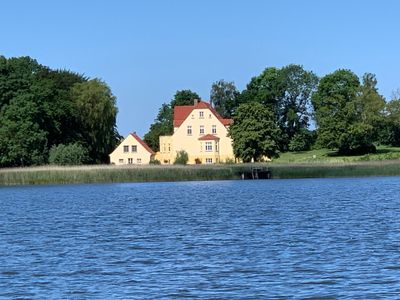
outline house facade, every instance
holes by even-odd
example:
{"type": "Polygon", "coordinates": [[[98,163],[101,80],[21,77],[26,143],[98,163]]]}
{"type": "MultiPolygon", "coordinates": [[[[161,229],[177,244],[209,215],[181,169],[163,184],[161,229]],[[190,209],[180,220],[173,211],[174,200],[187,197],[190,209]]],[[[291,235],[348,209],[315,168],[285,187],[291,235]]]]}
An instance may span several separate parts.
{"type": "Polygon", "coordinates": [[[119,165],[138,164],[149,164],[150,160],[154,157],[155,153],[136,133],[132,133],[127,136],[115,150],[109,155],[111,164],[119,165]]]}
{"type": "Polygon", "coordinates": [[[174,131],[173,135],[159,137],[160,145],[160,150],[156,155],[156,159],[163,164],[172,164],[176,157],[178,151],[185,150],[188,154],[188,164],[208,164],[219,163],[234,160],[234,156],[232,146],[232,140],[228,135],[228,128],[233,123],[232,119],[224,119],[218,113],[210,104],[199,100],[195,100],[193,105],[183,106],[174,106],[174,117],[173,121],[174,131]]]}

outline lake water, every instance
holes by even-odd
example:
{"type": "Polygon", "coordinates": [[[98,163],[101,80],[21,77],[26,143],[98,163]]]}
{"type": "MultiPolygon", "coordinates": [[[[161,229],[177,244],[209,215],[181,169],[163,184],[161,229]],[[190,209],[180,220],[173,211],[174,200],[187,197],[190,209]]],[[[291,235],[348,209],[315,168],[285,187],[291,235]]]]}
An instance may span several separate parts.
{"type": "Polygon", "coordinates": [[[165,183],[12,187],[0,188],[0,299],[268,299],[400,299],[400,177],[376,178],[236,181],[165,183]]]}

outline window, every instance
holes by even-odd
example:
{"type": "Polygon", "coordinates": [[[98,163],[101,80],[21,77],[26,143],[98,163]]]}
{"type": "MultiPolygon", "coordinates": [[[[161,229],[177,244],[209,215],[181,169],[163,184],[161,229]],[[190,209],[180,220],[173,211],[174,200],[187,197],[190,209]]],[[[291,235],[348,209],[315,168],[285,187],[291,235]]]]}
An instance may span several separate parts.
{"type": "Polygon", "coordinates": [[[200,135],[203,135],[204,133],[204,127],[202,124],[200,127],[200,135]]]}
{"type": "Polygon", "coordinates": [[[212,125],[212,134],[216,134],[217,132],[217,130],[216,125],[212,125]]]}
{"type": "Polygon", "coordinates": [[[132,145],[131,150],[133,152],[137,152],[137,145],[132,145]]]}
{"type": "Polygon", "coordinates": [[[172,151],[171,150],[171,146],[172,145],[168,144],[168,152],[172,151]]]}
{"type": "Polygon", "coordinates": [[[212,151],[212,142],[205,142],[205,151],[208,152],[212,151]]]}
{"type": "Polygon", "coordinates": [[[119,159],[119,163],[122,164],[124,163],[124,159],[119,159]]]}
{"type": "Polygon", "coordinates": [[[199,118],[203,119],[204,117],[204,113],[205,112],[201,111],[199,113],[199,118]]]}
{"type": "Polygon", "coordinates": [[[140,164],[141,164],[141,158],[137,158],[137,163],[140,164]]]}
{"type": "Polygon", "coordinates": [[[191,118],[194,119],[194,114],[193,115],[192,113],[191,118]]]}
{"type": "Polygon", "coordinates": [[[208,164],[212,164],[213,163],[213,159],[211,158],[207,158],[205,160],[207,165],[208,164]]]}
{"type": "Polygon", "coordinates": [[[210,115],[209,113],[209,119],[213,118],[212,117],[211,113],[210,115]]]}
{"type": "Polygon", "coordinates": [[[133,158],[128,158],[128,164],[133,164],[133,158]]]}
{"type": "Polygon", "coordinates": [[[127,145],[125,146],[123,146],[123,152],[125,153],[129,152],[129,146],[127,145]]]}
{"type": "Polygon", "coordinates": [[[192,135],[192,126],[187,126],[187,135],[192,135]]]}

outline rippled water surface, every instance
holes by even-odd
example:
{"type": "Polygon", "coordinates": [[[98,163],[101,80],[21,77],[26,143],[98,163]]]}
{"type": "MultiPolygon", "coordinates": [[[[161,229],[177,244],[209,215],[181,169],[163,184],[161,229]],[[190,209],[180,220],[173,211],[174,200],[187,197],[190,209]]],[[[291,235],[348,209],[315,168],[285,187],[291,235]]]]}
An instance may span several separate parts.
{"type": "Polygon", "coordinates": [[[329,179],[198,182],[172,183],[148,183],[0,188],[0,299],[172,299],[177,298],[202,299],[400,299],[400,178],[329,179]]]}

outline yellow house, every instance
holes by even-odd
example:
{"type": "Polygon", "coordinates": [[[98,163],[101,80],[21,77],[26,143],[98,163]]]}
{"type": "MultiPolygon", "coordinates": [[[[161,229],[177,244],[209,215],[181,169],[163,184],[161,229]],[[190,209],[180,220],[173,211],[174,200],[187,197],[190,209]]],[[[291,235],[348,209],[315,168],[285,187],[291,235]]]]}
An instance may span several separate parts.
{"type": "Polygon", "coordinates": [[[230,119],[224,119],[218,113],[210,104],[199,100],[195,100],[193,105],[179,106],[174,106],[174,117],[173,121],[174,131],[173,135],[169,136],[159,136],[160,146],[160,150],[156,155],[156,159],[163,164],[172,164],[174,161],[178,152],[184,149],[188,154],[188,164],[208,164],[224,162],[230,160],[234,160],[234,156],[232,146],[232,140],[228,135],[228,129],[234,120],[230,119]]]}
{"type": "Polygon", "coordinates": [[[149,164],[150,160],[155,154],[153,150],[135,133],[130,133],[122,142],[110,155],[110,163],[115,165],[136,164],[149,164]]]}

